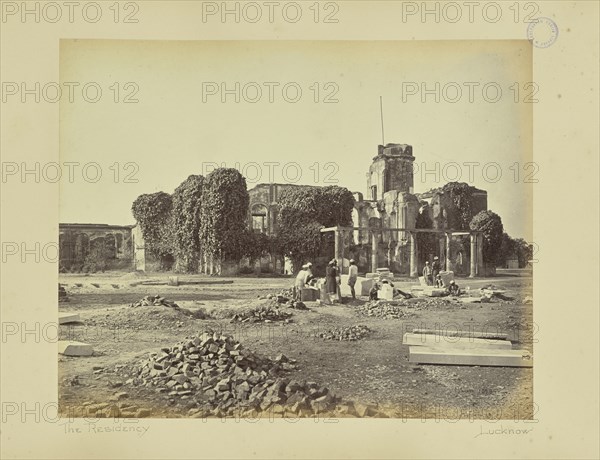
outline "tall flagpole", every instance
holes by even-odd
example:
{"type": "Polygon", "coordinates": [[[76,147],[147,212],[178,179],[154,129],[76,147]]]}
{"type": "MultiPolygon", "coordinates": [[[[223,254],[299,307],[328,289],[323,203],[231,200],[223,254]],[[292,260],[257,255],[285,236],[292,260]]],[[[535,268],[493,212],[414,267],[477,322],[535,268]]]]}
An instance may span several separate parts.
{"type": "Polygon", "coordinates": [[[381,120],[382,138],[382,145],[386,146],[385,145],[384,136],[384,126],[383,115],[382,100],[382,96],[380,96],[380,106],[381,120]]]}

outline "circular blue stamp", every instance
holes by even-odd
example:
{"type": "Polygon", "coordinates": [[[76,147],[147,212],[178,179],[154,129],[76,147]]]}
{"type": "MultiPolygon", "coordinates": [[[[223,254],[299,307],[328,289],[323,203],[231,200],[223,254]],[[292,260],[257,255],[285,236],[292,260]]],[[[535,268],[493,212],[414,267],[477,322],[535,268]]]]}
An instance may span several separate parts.
{"type": "Polygon", "coordinates": [[[533,43],[534,46],[540,48],[546,48],[552,45],[557,40],[559,32],[558,27],[552,19],[545,17],[540,17],[529,23],[527,30],[527,37],[529,41],[533,43]]]}

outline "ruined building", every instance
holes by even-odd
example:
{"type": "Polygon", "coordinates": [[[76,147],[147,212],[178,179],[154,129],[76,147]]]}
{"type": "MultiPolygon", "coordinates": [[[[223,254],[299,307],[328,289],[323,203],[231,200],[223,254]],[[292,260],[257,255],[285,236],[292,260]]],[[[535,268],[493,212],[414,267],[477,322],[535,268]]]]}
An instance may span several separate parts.
{"type": "MultiPolygon", "coordinates": [[[[366,196],[359,192],[354,192],[355,200],[352,228],[325,229],[336,233],[336,256],[345,267],[349,258],[355,258],[361,272],[373,271],[377,268],[388,267],[394,273],[415,276],[420,273],[426,260],[432,261],[435,256],[439,257],[443,265],[461,274],[481,274],[481,237],[469,232],[458,232],[448,226],[449,202],[450,198],[439,189],[419,194],[414,192],[413,163],[415,159],[411,146],[406,144],[379,145],[377,155],[373,158],[366,177],[367,187],[366,196]],[[471,250],[480,255],[471,261],[471,250]]],[[[277,198],[283,189],[298,186],[283,184],[259,184],[250,190],[250,223],[253,229],[269,234],[277,234],[277,198]]],[[[471,210],[473,215],[487,208],[487,192],[475,188],[471,210]]]]}
{"type": "MultiPolygon", "coordinates": [[[[353,227],[324,229],[323,233],[334,232],[335,255],[342,267],[347,267],[349,258],[355,258],[362,273],[385,267],[398,274],[416,276],[420,273],[426,261],[432,261],[435,256],[439,257],[442,267],[450,269],[459,274],[483,275],[482,254],[482,236],[478,233],[451,228],[452,214],[451,198],[438,189],[420,193],[414,192],[413,163],[415,159],[411,145],[403,144],[378,145],[377,155],[373,157],[366,178],[366,194],[354,192],[355,203],[352,215],[353,227]]],[[[139,226],[112,226],[100,224],[60,224],[60,266],[63,271],[75,270],[94,262],[94,248],[106,248],[113,265],[140,270],[151,269],[147,264],[145,247],[139,226]]],[[[256,231],[276,236],[278,230],[278,200],[284,190],[291,188],[307,188],[315,186],[270,183],[257,185],[249,190],[249,226],[256,231]]],[[[471,188],[472,194],[471,215],[487,209],[487,191],[471,188]]],[[[259,263],[262,269],[280,273],[291,272],[291,267],[273,257],[265,257],[259,263]]],[[[332,254],[323,254],[323,260],[331,258],[332,254]]]]}

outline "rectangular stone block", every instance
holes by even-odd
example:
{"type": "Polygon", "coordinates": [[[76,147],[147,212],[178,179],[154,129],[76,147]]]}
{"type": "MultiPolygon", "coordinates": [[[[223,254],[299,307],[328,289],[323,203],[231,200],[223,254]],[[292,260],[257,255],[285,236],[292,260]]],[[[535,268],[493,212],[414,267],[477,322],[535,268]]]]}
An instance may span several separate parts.
{"type": "Polygon", "coordinates": [[[73,313],[59,313],[59,324],[66,324],[76,322],[81,322],[81,320],[79,314],[73,313]]]}
{"type": "Polygon", "coordinates": [[[390,301],[393,300],[393,287],[387,284],[383,284],[378,292],[378,299],[382,300],[386,300],[390,301]]]}
{"type": "Polygon", "coordinates": [[[403,345],[434,347],[438,348],[465,348],[500,349],[512,349],[512,343],[506,340],[475,338],[467,337],[445,336],[437,334],[425,334],[405,333],[403,337],[403,345]]]}
{"type": "Polygon", "coordinates": [[[314,288],[302,288],[301,291],[301,301],[315,301],[320,298],[320,293],[318,289],[314,288]]]}
{"type": "Polygon", "coordinates": [[[454,280],[454,272],[452,271],[442,271],[439,273],[445,287],[447,287],[450,283],[450,282],[454,280]]]}
{"type": "Polygon", "coordinates": [[[58,341],[58,353],[67,356],[91,356],[93,353],[93,349],[91,345],[82,342],[72,341],[58,341]]]}
{"type": "Polygon", "coordinates": [[[518,367],[533,367],[533,359],[527,350],[512,350],[472,349],[447,349],[417,346],[411,346],[409,350],[409,362],[413,363],[428,364],[460,365],[479,366],[518,367]]]}

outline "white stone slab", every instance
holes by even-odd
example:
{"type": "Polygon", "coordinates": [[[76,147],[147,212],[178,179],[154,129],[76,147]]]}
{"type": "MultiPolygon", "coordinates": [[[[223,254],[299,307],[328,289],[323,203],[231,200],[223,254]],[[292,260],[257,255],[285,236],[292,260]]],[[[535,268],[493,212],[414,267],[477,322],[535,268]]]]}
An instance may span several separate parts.
{"type": "Polygon", "coordinates": [[[403,345],[439,347],[440,348],[468,348],[512,349],[512,343],[506,340],[475,338],[467,337],[445,336],[434,334],[425,334],[405,333],[403,337],[403,345]]]}
{"type": "Polygon", "coordinates": [[[82,342],[72,341],[58,341],[58,353],[67,356],[91,356],[93,353],[93,349],[91,345],[82,342]]]}
{"type": "Polygon", "coordinates": [[[59,313],[59,324],[66,324],[76,322],[81,322],[81,320],[79,314],[73,313],[59,313]]]}

